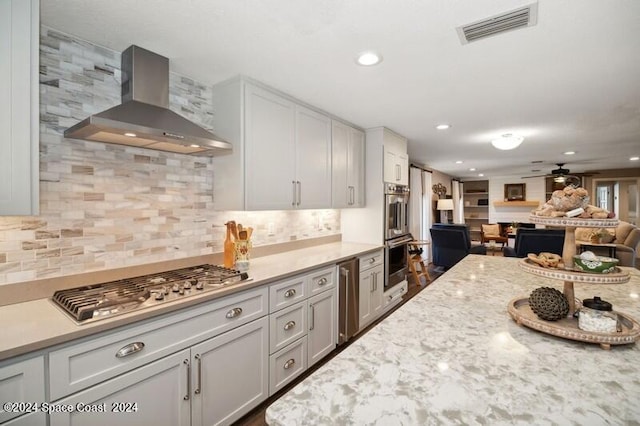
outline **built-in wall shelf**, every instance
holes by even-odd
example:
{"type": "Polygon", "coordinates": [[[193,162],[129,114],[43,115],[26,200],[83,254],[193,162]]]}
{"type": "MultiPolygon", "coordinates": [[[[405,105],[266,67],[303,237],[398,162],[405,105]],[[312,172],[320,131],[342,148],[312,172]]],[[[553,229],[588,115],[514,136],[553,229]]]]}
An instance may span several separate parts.
{"type": "Polygon", "coordinates": [[[538,207],[540,203],[538,202],[540,201],[494,201],[493,203],[494,207],[538,207]]]}

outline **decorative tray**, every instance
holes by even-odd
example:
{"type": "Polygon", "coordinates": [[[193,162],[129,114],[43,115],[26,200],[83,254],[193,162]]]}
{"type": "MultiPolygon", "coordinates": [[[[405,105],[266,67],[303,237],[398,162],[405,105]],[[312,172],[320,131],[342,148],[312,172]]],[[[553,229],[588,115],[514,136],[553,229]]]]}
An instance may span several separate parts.
{"type": "Polygon", "coordinates": [[[545,268],[526,258],[519,261],[519,266],[526,271],[530,273],[548,278],[574,282],[598,284],[621,284],[630,281],[630,274],[621,270],[617,266],[614,271],[615,272],[603,274],[586,272],[582,272],[577,270],[573,270],[554,268],[545,268]]]}
{"type": "Polygon", "coordinates": [[[541,319],[530,309],[528,296],[524,298],[517,298],[510,301],[508,307],[508,311],[512,318],[519,324],[542,332],[548,334],[567,339],[591,343],[598,343],[604,349],[610,349],[611,345],[631,344],[640,339],[640,323],[629,316],[619,312],[614,311],[618,316],[618,320],[622,331],[614,333],[606,333],[585,331],[578,328],[578,322],[577,318],[569,317],[556,321],[546,321],[541,319]]]}
{"type": "Polygon", "coordinates": [[[551,226],[576,227],[586,227],[609,228],[613,228],[617,227],[619,223],[619,219],[599,219],[577,218],[559,217],[539,216],[532,214],[529,217],[529,222],[551,226]]]}

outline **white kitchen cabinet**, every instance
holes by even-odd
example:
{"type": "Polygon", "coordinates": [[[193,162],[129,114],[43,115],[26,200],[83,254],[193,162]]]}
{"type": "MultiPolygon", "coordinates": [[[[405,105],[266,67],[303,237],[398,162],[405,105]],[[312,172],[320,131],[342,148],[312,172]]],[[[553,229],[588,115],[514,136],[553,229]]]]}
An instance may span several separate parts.
{"type": "Polygon", "coordinates": [[[233,144],[233,154],[213,158],[214,172],[214,203],[217,210],[262,210],[308,208],[331,208],[331,121],[328,116],[307,107],[287,96],[247,78],[236,78],[213,87],[214,125],[216,132],[233,144]]]}
{"type": "Polygon", "coordinates": [[[384,277],[383,252],[379,251],[359,258],[360,270],[359,293],[359,330],[361,330],[371,323],[381,315],[383,307],[384,277]]]}
{"type": "Polygon", "coordinates": [[[37,215],[39,208],[39,13],[39,0],[0,0],[0,215],[37,215]]]}
{"type": "Polygon", "coordinates": [[[364,132],[342,123],[334,120],[332,124],[332,204],[333,208],[364,207],[365,203],[365,137],[364,132]]]}
{"type": "Polygon", "coordinates": [[[1,424],[4,426],[47,426],[47,420],[45,412],[40,411],[28,414],[22,416],[1,424]]]}
{"type": "Polygon", "coordinates": [[[269,386],[268,382],[269,372],[268,368],[269,350],[269,325],[268,318],[264,317],[195,346],[191,348],[192,398],[192,426],[206,426],[232,423],[268,397],[269,386]]]}
{"type": "Polygon", "coordinates": [[[333,288],[311,297],[308,301],[308,310],[309,314],[307,343],[308,347],[307,356],[308,354],[307,367],[310,367],[330,353],[335,349],[337,337],[337,301],[335,288],[333,288]]]}
{"type": "MultiPolygon", "coordinates": [[[[11,402],[18,402],[37,403],[45,402],[45,387],[44,360],[43,356],[38,356],[32,358],[14,362],[0,364],[0,403],[11,402]]],[[[21,413],[13,413],[0,410],[0,423],[4,422],[10,419],[18,417],[21,413]]],[[[29,415],[29,419],[39,417],[29,415]]]]}
{"type": "Polygon", "coordinates": [[[189,374],[192,369],[190,351],[186,349],[151,363],[56,402],[58,406],[66,404],[76,407],[82,404],[90,410],[93,406],[105,412],[85,412],[78,410],[71,412],[59,412],[50,414],[50,426],[110,426],[115,424],[124,426],[129,425],[178,425],[189,426],[191,422],[191,398],[189,389],[190,381],[189,374]],[[114,408],[124,412],[114,412],[114,408]]]}
{"type": "Polygon", "coordinates": [[[383,165],[384,172],[383,174],[384,182],[401,185],[408,185],[409,165],[407,150],[407,139],[385,128],[379,128],[383,135],[384,162],[383,165]]]}

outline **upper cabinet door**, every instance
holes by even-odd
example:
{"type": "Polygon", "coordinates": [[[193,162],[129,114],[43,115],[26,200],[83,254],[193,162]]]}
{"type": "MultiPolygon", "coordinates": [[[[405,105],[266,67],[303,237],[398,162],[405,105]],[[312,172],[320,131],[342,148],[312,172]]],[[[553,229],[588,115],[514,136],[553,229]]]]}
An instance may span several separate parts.
{"type": "Polygon", "coordinates": [[[331,207],[331,119],[327,116],[311,110],[297,104],[296,112],[296,208],[313,209],[331,207]]]}
{"type": "Polygon", "coordinates": [[[0,0],[0,215],[38,215],[39,205],[39,91],[38,85],[39,65],[39,0],[0,0]]]}
{"type": "Polygon", "coordinates": [[[384,182],[401,185],[408,185],[408,172],[409,164],[407,150],[407,139],[394,133],[387,129],[384,129],[383,139],[384,157],[384,182]]]}
{"type": "Polygon", "coordinates": [[[245,196],[247,210],[295,209],[295,197],[297,190],[295,175],[295,124],[296,116],[294,103],[275,94],[257,87],[247,85],[245,91],[245,134],[246,152],[245,163],[246,189],[245,196]]]}
{"type": "Polygon", "coordinates": [[[332,126],[332,206],[336,208],[363,207],[364,203],[365,141],[364,132],[353,128],[337,121],[333,121],[332,126]]]}

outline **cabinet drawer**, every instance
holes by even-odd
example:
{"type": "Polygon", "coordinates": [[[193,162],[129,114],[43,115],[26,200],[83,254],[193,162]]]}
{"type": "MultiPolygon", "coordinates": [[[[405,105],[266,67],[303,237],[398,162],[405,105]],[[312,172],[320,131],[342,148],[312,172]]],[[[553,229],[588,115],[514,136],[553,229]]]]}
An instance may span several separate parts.
{"type": "Polygon", "coordinates": [[[380,265],[382,265],[384,257],[382,249],[381,251],[372,252],[365,255],[359,257],[359,267],[361,272],[370,268],[380,265]]]}
{"type": "Polygon", "coordinates": [[[301,302],[271,315],[270,316],[270,353],[278,351],[306,334],[307,328],[306,324],[307,314],[307,302],[301,302]]]}
{"type": "MultiPolygon", "coordinates": [[[[25,402],[38,403],[45,402],[44,359],[42,355],[38,357],[1,366],[0,369],[0,403],[11,402],[25,402]]],[[[19,416],[21,412],[13,413],[0,410],[0,423],[19,416]]]]}
{"type": "Polygon", "coordinates": [[[270,312],[274,312],[301,301],[308,297],[307,292],[305,276],[300,276],[295,278],[276,284],[270,286],[269,302],[270,306],[270,312]]]}
{"type": "Polygon", "coordinates": [[[177,313],[141,324],[114,330],[53,351],[49,353],[50,373],[50,397],[54,400],[128,371],[199,342],[266,315],[268,292],[266,288],[259,288],[185,309],[177,313]]]}
{"type": "Polygon", "coordinates": [[[309,296],[317,294],[336,286],[336,266],[331,266],[310,274],[309,275],[309,279],[310,285],[309,296]]]}
{"type": "Polygon", "coordinates": [[[270,381],[269,392],[270,396],[279,390],[307,369],[307,338],[305,335],[303,338],[278,352],[270,356],[270,381]]]}

